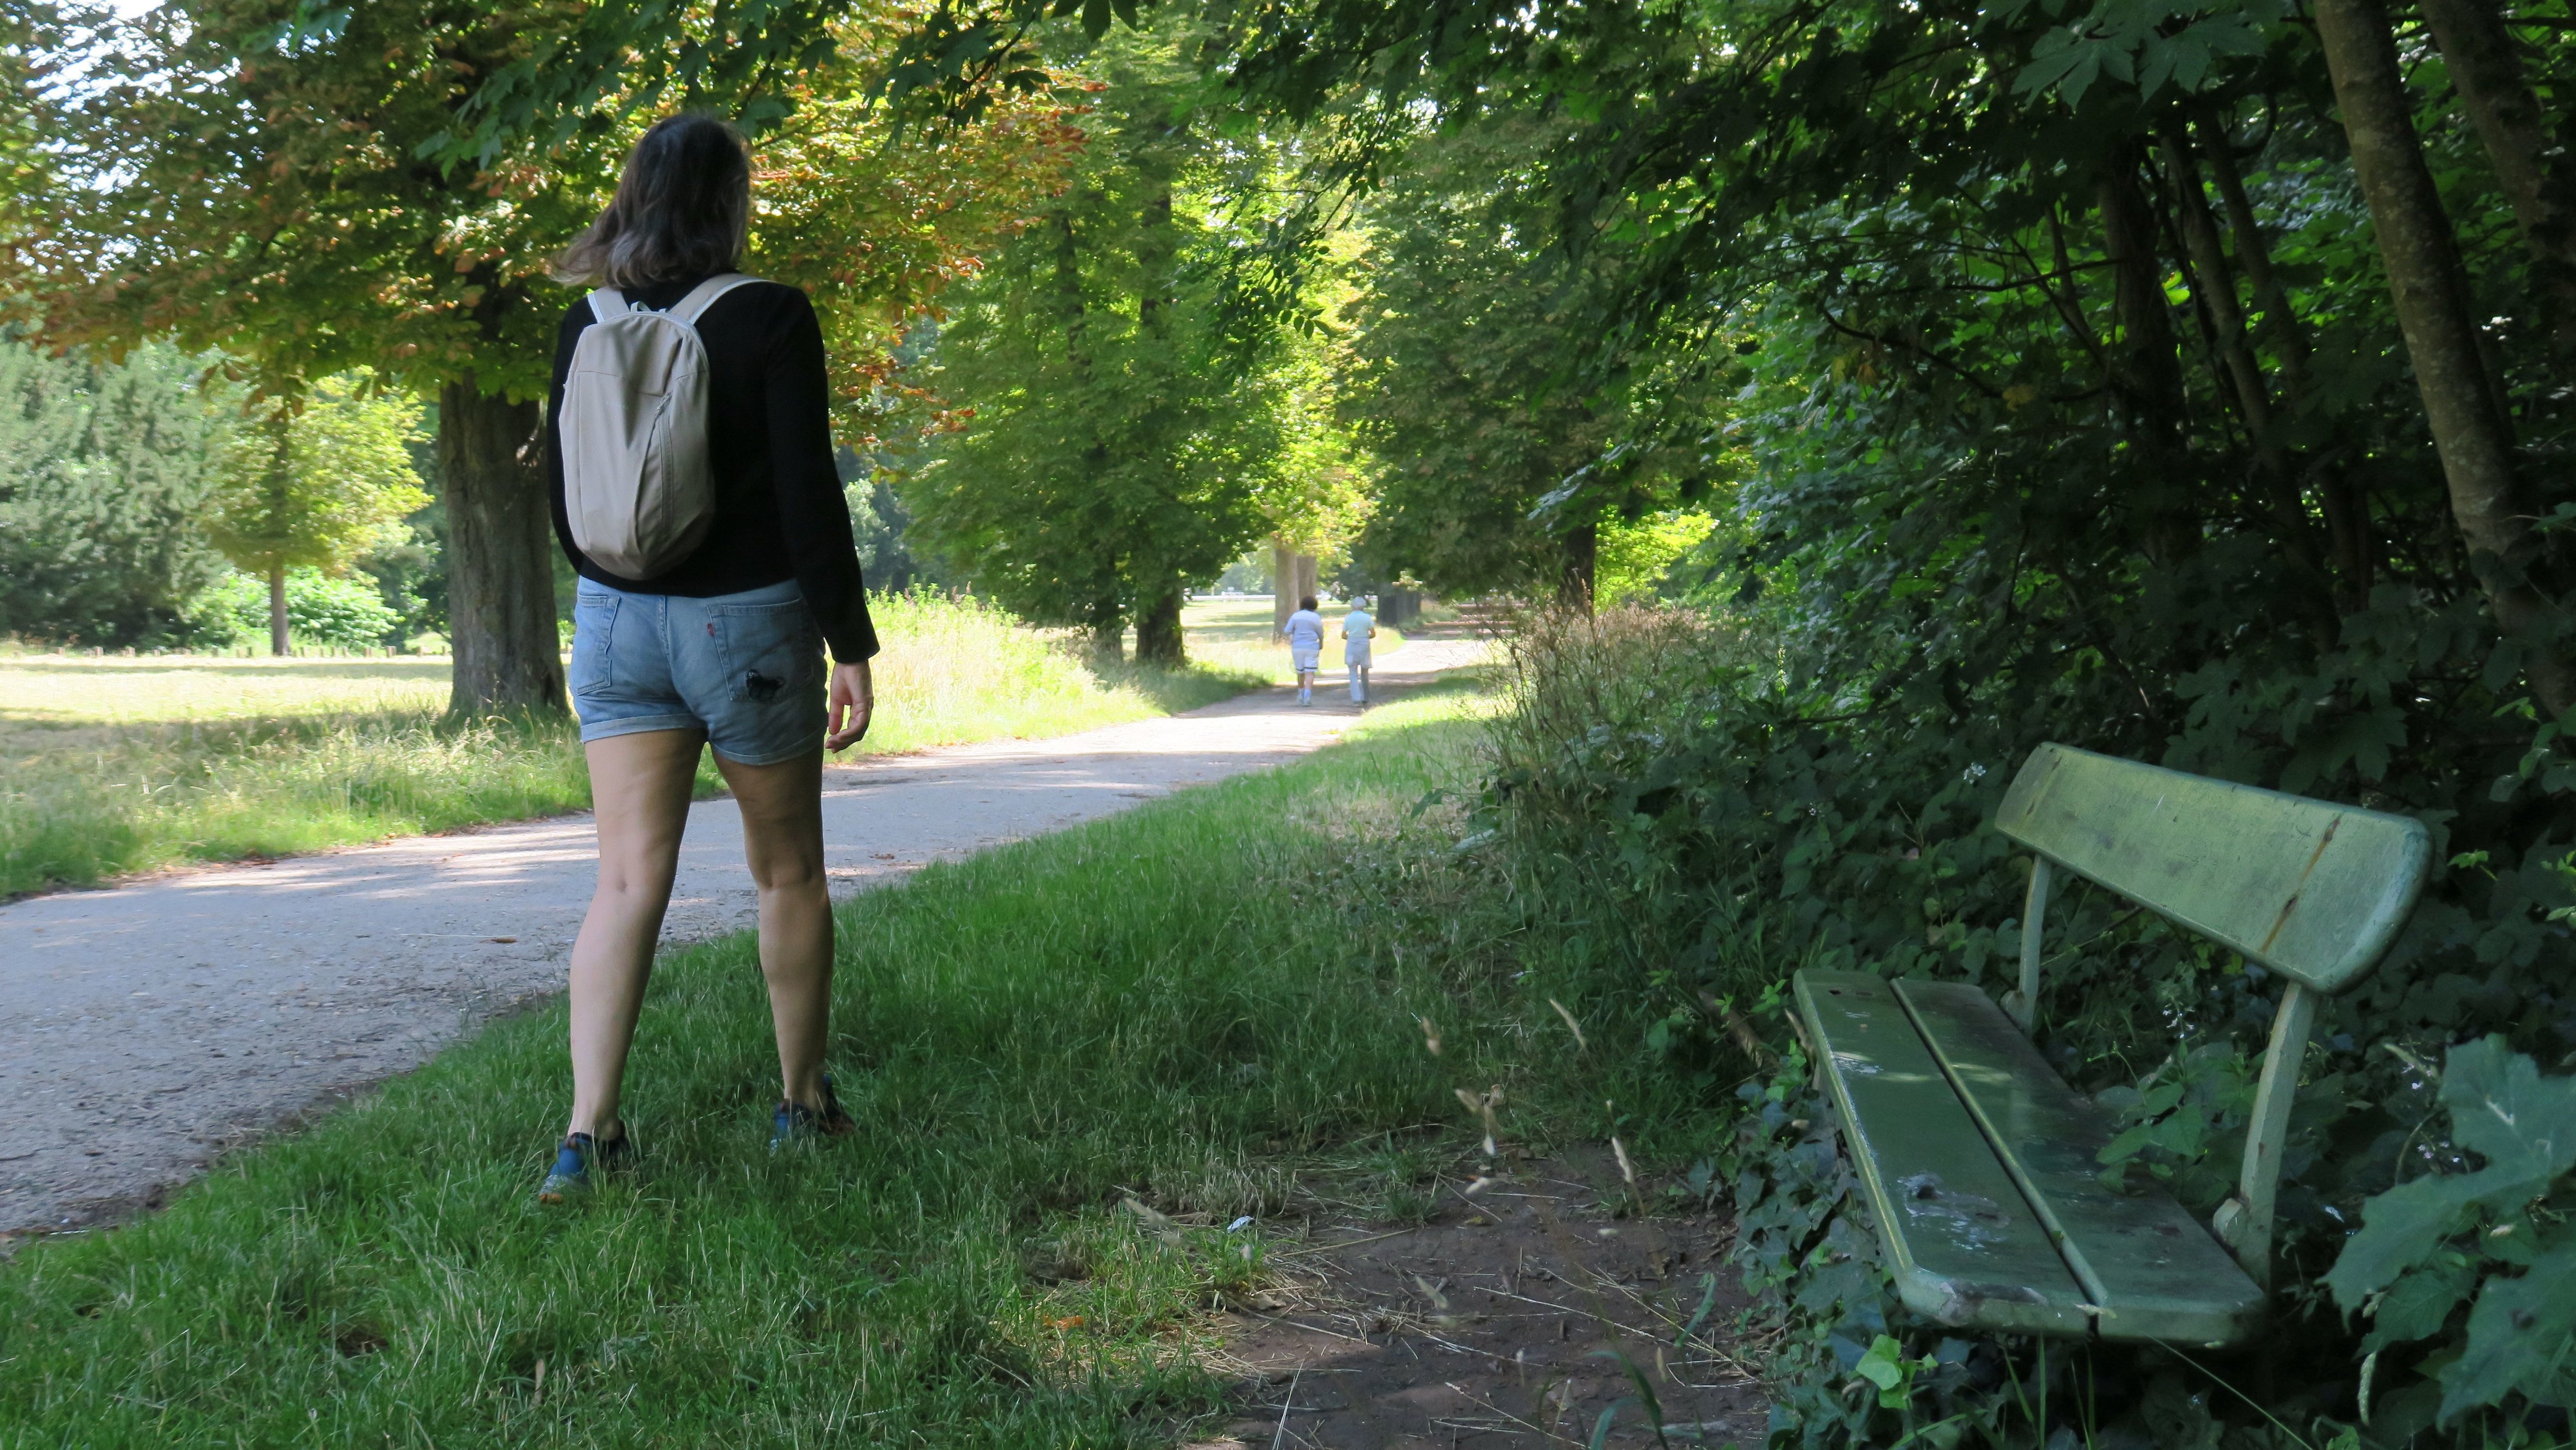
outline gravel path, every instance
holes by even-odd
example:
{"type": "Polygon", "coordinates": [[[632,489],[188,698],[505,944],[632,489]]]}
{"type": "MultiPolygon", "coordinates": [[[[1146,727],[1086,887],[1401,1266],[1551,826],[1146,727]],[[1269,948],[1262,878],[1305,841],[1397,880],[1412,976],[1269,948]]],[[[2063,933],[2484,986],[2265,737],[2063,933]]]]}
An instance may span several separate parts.
{"type": "MultiPolygon", "coordinates": [[[[0,908],[0,1236],[98,1222],[151,1206],[218,1154],[310,1109],[414,1066],[494,1012],[561,989],[565,959],[594,881],[593,835],[587,814],[243,866],[165,875],[118,888],[42,896],[0,908]]],[[[1092,819],[1183,787],[1281,763],[1334,740],[1358,713],[1329,686],[1305,709],[1284,689],[1263,690],[1194,712],[1046,740],[958,747],[834,766],[825,775],[826,850],[836,898],[901,879],[919,866],[1092,819]]],[[[664,940],[681,943],[752,926],[756,912],[732,803],[719,799],[694,806],[664,940]]],[[[1414,640],[1378,665],[1380,684],[1401,687],[1481,657],[1472,641],[1414,640]]]]}

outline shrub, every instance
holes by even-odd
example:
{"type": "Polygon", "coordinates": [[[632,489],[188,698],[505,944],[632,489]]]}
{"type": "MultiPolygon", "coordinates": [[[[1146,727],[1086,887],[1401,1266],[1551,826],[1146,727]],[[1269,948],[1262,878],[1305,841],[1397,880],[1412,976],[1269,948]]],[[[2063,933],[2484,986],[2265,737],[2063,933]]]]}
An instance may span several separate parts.
{"type": "MultiPolygon", "coordinates": [[[[298,568],[286,574],[290,639],[298,644],[348,650],[371,649],[398,644],[402,617],[386,606],[369,576],[332,577],[311,568],[298,568]]],[[[269,592],[265,581],[233,570],[189,605],[191,642],[202,647],[264,646],[269,636],[269,592]]]]}
{"type": "MultiPolygon", "coordinates": [[[[1939,1421],[2005,1443],[2121,1426],[2166,1442],[2403,1444],[2436,1433],[2470,1444],[2564,1434],[2567,1383],[2527,1366],[2576,1353],[2564,1325],[2543,1314],[2513,1333],[2548,1344],[2452,1393],[2494,1351],[2480,1348],[2477,1305],[2541,1297],[2558,1260],[2520,1257],[2552,1245],[2565,1168],[2532,1191],[2531,1227],[2488,1239],[2508,1208],[2459,1209],[2398,1279],[2346,1272],[2350,1293],[2327,1279],[2357,1225],[2404,1208],[2400,1175],[2493,1157],[2472,1132],[2441,1133],[2433,1063],[2454,1043],[2500,1033],[2498,1051],[2561,1064],[2575,1045],[2561,843],[2552,845],[2552,739],[2499,779],[2465,746],[2451,758],[2391,736],[2364,774],[2363,677],[2395,678],[2422,618],[2410,600],[2353,620],[2323,676],[2263,682],[2221,663],[2182,683],[2194,703],[2160,753],[2080,711],[2087,689],[1893,676],[1903,690],[1882,695],[1815,666],[1812,628],[1787,611],[1726,621],[1648,608],[1533,620],[1515,650],[1516,683],[1485,808],[1488,827],[1513,857],[1531,918],[1560,923],[1594,990],[1624,1002],[1640,1060],[1682,1061],[1712,1107],[1745,1075],[1709,1072],[1771,1015],[1770,1046],[1790,1050],[1776,989],[1801,961],[2009,986],[2027,861],[1985,825],[2028,748],[2047,738],[2417,814],[2450,836],[2451,859],[2380,974],[2327,1006],[2305,1066],[2283,1181],[2273,1329],[2257,1362],[1961,1336],[1909,1321],[1871,1279],[1875,1250],[1846,1195],[1810,1161],[1816,1113],[1761,1098],[1731,1158],[1764,1332],[1782,1336],[1776,1445],[1880,1444],[1939,1421]],[[2054,1409],[2014,1399],[2055,1383],[2054,1409]],[[2462,801],[2469,781],[2509,809],[2462,801]],[[2316,710],[2303,722],[2282,713],[2300,696],[2316,710]]],[[[2126,1127],[2106,1167],[2134,1159],[2204,1220],[2231,1179],[2279,983],[2230,955],[2079,883],[2055,903],[2038,1043],[2062,1074],[2119,1112],[2126,1127]]]]}

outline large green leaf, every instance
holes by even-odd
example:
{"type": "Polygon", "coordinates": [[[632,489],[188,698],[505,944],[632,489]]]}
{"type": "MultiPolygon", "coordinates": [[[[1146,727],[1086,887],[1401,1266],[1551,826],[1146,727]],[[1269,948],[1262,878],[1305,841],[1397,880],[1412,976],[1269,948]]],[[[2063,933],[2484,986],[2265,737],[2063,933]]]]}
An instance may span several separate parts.
{"type": "Polygon", "coordinates": [[[2542,1077],[2532,1057],[2510,1051],[2501,1035],[2451,1049],[2441,1098],[2452,1114],[2454,1141],[2488,1158],[2490,1171],[2507,1170],[2547,1179],[2576,1165],[2576,1077],[2542,1077]]]}
{"type": "Polygon", "coordinates": [[[2564,1406],[2576,1401],[2576,1241],[2546,1252],[2519,1278],[2489,1280],[2469,1315],[2467,1352],[2439,1373],[2444,1392],[2441,1414],[2445,1422],[2466,1409],[2498,1402],[2515,1389],[2537,1404],[2564,1406]]]}
{"type": "Polygon", "coordinates": [[[2530,1057],[2512,1052],[2499,1035],[2450,1050],[2440,1098],[2452,1118],[2452,1141],[2488,1160],[2480,1171],[2416,1179],[2366,1201],[2363,1227],[2344,1247],[2326,1281],[2343,1307],[2353,1308],[2427,1258],[2458,1225],[2471,1206],[2511,1207],[2536,1196],[2576,1161],[2576,1078],[2543,1078],[2530,1057]]]}
{"type": "Polygon", "coordinates": [[[2437,1254],[2433,1263],[2406,1273],[2382,1297],[2373,1315],[2372,1335],[2365,1341],[2365,1353],[2385,1346],[2425,1338],[2439,1332],[2455,1307],[2477,1288],[2476,1266],[2466,1254],[2450,1252],[2437,1254]]]}

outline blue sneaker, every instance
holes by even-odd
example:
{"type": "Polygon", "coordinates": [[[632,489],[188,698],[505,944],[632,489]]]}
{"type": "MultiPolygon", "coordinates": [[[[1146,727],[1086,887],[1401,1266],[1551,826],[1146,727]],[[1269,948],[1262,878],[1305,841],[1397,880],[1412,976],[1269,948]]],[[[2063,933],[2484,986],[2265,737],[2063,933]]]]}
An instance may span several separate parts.
{"type": "Polygon", "coordinates": [[[577,1132],[568,1135],[561,1144],[555,1163],[538,1190],[537,1199],[542,1204],[558,1204],[589,1191],[595,1186],[591,1170],[597,1168],[603,1172],[622,1166],[629,1153],[631,1138],[626,1133],[602,1145],[590,1134],[577,1132]]]}
{"type": "Polygon", "coordinates": [[[822,1105],[818,1108],[809,1108],[789,1100],[781,1100],[773,1111],[772,1152],[794,1143],[809,1142],[819,1138],[847,1136],[856,1133],[856,1124],[838,1105],[832,1080],[827,1074],[822,1080],[822,1105]]]}

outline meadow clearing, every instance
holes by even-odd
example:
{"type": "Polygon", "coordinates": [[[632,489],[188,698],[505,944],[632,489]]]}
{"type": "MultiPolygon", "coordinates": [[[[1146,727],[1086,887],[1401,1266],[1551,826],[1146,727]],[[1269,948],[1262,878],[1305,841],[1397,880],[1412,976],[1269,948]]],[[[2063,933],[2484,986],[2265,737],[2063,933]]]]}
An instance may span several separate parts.
{"type": "MultiPolygon", "coordinates": [[[[437,657],[350,658],[128,657],[0,655],[0,898],[184,863],[250,859],[587,807],[588,783],[571,720],[447,721],[449,661],[437,657]]],[[[970,601],[889,595],[874,603],[884,650],[874,663],[879,710],[861,753],[902,751],[1001,738],[1044,738],[1188,709],[1288,677],[1285,650],[1268,641],[1268,600],[1206,601],[1185,617],[1193,663],[1181,671],[1084,661],[1053,636],[970,601]]],[[[701,770],[702,792],[722,789],[710,761],[701,770]]]]}

